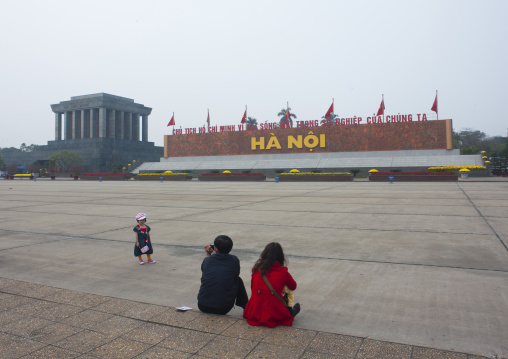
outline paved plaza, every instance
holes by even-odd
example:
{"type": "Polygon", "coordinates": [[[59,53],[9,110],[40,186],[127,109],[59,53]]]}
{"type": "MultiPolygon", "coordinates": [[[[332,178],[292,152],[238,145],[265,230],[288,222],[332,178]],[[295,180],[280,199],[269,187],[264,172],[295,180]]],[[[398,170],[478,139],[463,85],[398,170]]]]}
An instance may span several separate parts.
{"type": "Polygon", "coordinates": [[[330,183],[220,182],[170,182],[39,180],[0,180],[0,339],[1,357],[166,358],[275,358],[451,358],[508,357],[508,179],[466,179],[455,183],[410,182],[393,184],[362,181],[330,183]],[[178,312],[173,307],[186,306],[197,308],[196,297],[200,282],[200,264],[205,255],[203,246],[220,234],[227,234],[234,240],[233,252],[243,264],[241,274],[250,295],[250,270],[267,242],[280,241],[289,260],[288,267],[299,286],[294,294],[303,307],[292,328],[280,327],[273,329],[250,327],[242,318],[242,311],[236,307],[228,316],[206,315],[198,311],[178,312]],[[133,255],[135,214],[147,212],[157,263],[140,266],[133,255]]]}

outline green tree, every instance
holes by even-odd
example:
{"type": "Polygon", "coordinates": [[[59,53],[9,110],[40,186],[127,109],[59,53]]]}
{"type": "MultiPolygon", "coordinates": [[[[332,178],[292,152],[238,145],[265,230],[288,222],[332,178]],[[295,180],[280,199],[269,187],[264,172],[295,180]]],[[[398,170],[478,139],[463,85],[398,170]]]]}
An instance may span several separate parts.
{"type": "Polygon", "coordinates": [[[355,178],[357,174],[361,172],[361,170],[359,169],[352,169],[351,168],[350,173],[352,173],[355,178]]]}
{"type": "Polygon", "coordinates": [[[27,147],[26,143],[22,143],[20,146],[20,151],[23,152],[31,152],[37,149],[38,145],[32,144],[28,146],[27,147]]]}
{"type": "Polygon", "coordinates": [[[280,117],[280,120],[279,125],[281,125],[283,123],[287,125],[288,125],[293,122],[292,118],[295,118],[296,120],[297,116],[295,114],[291,113],[291,108],[288,108],[287,110],[283,108],[283,109],[276,115],[280,117]],[[290,116],[288,118],[286,110],[290,112],[290,116]]]}
{"type": "Polygon", "coordinates": [[[486,151],[488,156],[491,156],[495,154],[499,154],[503,149],[505,145],[506,138],[499,136],[489,137],[483,132],[467,128],[457,132],[453,131],[453,148],[460,148],[462,154],[477,154],[481,151],[486,151]]]}
{"type": "Polygon", "coordinates": [[[121,164],[114,164],[113,163],[112,168],[111,172],[113,173],[116,173],[121,171],[123,167],[121,164]]]}
{"type": "Polygon", "coordinates": [[[41,167],[41,165],[37,162],[35,162],[28,166],[29,173],[38,173],[40,171],[41,167]]]}
{"type": "Polygon", "coordinates": [[[71,165],[68,170],[75,176],[79,176],[83,171],[83,167],[82,165],[78,165],[74,164],[75,165],[71,165]]]}
{"type": "Polygon", "coordinates": [[[476,146],[477,148],[481,148],[483,142],[488,136],[483,132],[469,128],[465,128],[459,132],[454,133],[454,137],[458,140],[461,149],[470,148],[468,147],[476,146]]]}
{"type": "Polygon", "coordinates": [[[8,153],[12,153],[21,152],[21,150],[14,147],[10,147],[8,148],[2,148],[0,151],[5,154],[8,153]]]}
{"type": "Polygon", "coordinates": [[[331,113],[326,119],[325,116],[322,116],[321,125],[324,126],[328,125],[329,123],[332,127],[333,126],[336,124],[336,120],[338,117],[338,115],[331,113]]]}
{"type": "Polygon", "coordinates": [[[28,152],[32,152],[36,150],[39,146],[40,145],[32,144],[31,145],[26,147],[28,152]]]}
{"type": "Polygon", "coordinates": [[[256,119],[252,117],[248,117],[246,121],[245,120],[245,124],[250,125],[256,125],[258,124],[256,119]]]}
{"type": "Polygon", "coordinates": [[[507,158],[508,158],[508,138],[505,138],[504,141],[504,147],[500,152],[500,156],[507,158]]]}
{"type": "Polygon", "coordinates": [[[471,147],[462,148],[461,150],[461,154],[464,155],[471,155],[478,154],[480,151],[478,147],[474,146],[469,146],[471,147]]]}
{"type": "Polygon", "coordinates": [[[2,168],[6,167],[6,164],[1,155],[0,153],[0,169],[4,169],[2,168]]]}
{"type": "Polygon", "coordinates": [[[506,140],[506,138],[499,136],[496,136],[492,137],[488,137],[482,142],[481,146],[481,150],[485,150],[487,152],[488,156],[493,156],[502,152],[505,146],[506,140]]]}
{"type": "Polygon", "coordinates": [[[71,165],[76,164],[82,162],[82,158],[78,153],[67,150],[62,150],[52,154],[48,157],[48,161],[52,164],[59,168],[60,172],[66,172],[71,165]]]}
{"type": "Polygon", "coordinates": [[[6,170],[7,172],[12,174],[13,173],[20,173],[19,170],[15,169],[20,165],[18,164],[10,164],[6,166],[6,170]]]}

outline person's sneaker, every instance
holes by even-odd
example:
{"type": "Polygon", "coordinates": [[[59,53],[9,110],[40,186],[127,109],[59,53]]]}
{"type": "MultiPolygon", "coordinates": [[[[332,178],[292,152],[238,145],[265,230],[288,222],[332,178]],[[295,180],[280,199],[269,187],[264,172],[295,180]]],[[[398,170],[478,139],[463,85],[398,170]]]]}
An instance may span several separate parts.
{"type": "Polygon", "coordinates": [[[147,261],[149,262],[147,263],[155,263],[157,262],[153,259],[151,259],[147,261]]]}
{"type": "Polygon", "coordinates": [[[144,264],[144,261],[140,260],[139,259],[139,264],[142,265],[144,264]]]}
{"type": "Polygon", "coordinates": [[[290,313],[293,317],[297,317],[295,316],[300,312],[301,308],[299,303],[296,303],[292,308],[288,308],[290,312],[290,313]]]}

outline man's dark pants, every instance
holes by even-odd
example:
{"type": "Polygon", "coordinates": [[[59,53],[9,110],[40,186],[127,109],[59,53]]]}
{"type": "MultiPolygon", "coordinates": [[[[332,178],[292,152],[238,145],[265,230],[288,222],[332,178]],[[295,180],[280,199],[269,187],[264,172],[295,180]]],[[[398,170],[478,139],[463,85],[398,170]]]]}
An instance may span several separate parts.
{"type": "MultiPolygon", "coordinates": [[[[242,279],[238,276],[236,299],[235,304],[240,307],[244,309],[248,301],[247,293],[242,279]]],[[[203,305],[198,302],[198,308],[203,312],[213,314],[217,314],[224,315],[228,313],[234,306],[234,304],[223,308],[214,308],[203,305]]]]}

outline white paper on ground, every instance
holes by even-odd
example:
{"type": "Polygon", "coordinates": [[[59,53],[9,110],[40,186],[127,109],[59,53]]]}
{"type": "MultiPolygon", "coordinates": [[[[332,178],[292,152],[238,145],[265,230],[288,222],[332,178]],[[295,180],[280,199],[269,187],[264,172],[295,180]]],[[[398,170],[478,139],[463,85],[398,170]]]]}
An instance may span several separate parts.
{"type": "Polygon", "coordinates": [[[179,311],[184,311],[190,310],[194,309],[186,306],[181,306],[183,307],[176,307],[175,309],[179,311]]]}

